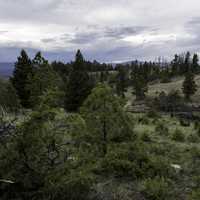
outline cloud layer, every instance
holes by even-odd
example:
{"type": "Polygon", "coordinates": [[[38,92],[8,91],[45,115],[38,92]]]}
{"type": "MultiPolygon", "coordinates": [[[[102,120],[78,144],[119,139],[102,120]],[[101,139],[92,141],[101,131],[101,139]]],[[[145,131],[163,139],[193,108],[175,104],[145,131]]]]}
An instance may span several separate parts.
{"type": "Polygon", "coordinates": [[[41,0],[8,0],[6,1],[0,1],[0,62],[10,61],[14,61],[18,55],[21,48],[25,48],[32,55],[39,50],[43,51],[46,57],[51,60],[58,59],[65,61],[71,60],[76,49],[80,48],[88,60],[96,59],[103,62],[116,61],[123,61],[136,59],[147,60],[162,56],[170,59],[174,53],[180,53],[188,50],[199,53],[200,51],[200,17],[199,10],[200,2],[193,0],[170,0],[166,1],[160,0],[120,0],[116,1],[112,0],[41,0]]]}

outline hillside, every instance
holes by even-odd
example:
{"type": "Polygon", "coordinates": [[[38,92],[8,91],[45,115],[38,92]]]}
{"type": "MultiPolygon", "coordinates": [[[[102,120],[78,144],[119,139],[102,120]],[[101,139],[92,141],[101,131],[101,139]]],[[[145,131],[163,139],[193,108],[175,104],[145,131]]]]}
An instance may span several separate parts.
{"type": "MultiPolygon", "coordinates": [[[[173,90],[178,90],[182,96],[182,86],[184,79],[184,78],[182,75],[181,77],[177,77],[171,80],[171,82],[167,83],[154,82],[149,84],[148,89],[147,97],[152,98],[152,97],[156,97],[159,93],[163,91],[167,93],[168,93],[173,90]]],[[[198,87],[197,86],[197,91],[193,97],[192,98],[192,102],[195,103],[200,104],[200,75],[196,75],[195,80],[196,83],[198,87]]],[[[129,103],[135,99],[135,96],[132,95],[132,88],[129,88],[127,93],[126,94],[127,98],[129,99],[129,103]]]]}

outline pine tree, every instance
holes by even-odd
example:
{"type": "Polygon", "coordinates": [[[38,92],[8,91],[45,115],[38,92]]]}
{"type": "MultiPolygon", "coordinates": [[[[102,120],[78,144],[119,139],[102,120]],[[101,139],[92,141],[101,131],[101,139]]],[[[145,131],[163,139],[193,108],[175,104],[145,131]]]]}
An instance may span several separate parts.
{"type": "Polygon", "coordinates": [[[4,140],[0,142],[0,174],[2,179],[13,181],[13,184],[2,185],[0,180],[1,200],[11,199],[15,200],[19,199],[58,200],[56,199],[63,200],[67,199],[70,200],[80,199],[84,200],[89,190],[90,183],[91,181],[86,173],[80,173],[74,166],[78,166],[81,172],[85,171],[80,164],[81,162],[78,155],[79,151],[75,144],[78,144],[77,137],[84,133],[85,125],[84,120],[77,114],[70,115],[65,113],[63,109],[47,106],[43,106],[31,113],[31,114],[26,120],[22,120],[14,131],[14,137],[8,137],[4,140]]]}
{"type": "Polygon", "coordinates": [[[78,50],[75,58],[75,62],[73,64],[72,70],[69,76],[69,79],[67,85],[65,103],[65,107],[67,111],[74,112],[78,111],[79,108],[90,93],[93,85],[92,80],[91,80],[89,75],[85,69],[85,62],[80,50],[78,50]]]}
{"type": "Polygon", "coordinates": [[[184,64],[183,68],[184,66],[183,73],[184,75],[186,73],[190,70],[191,66],[191,56],[190,52],[187,52],[185,56],[185,60],[184,64]]]}
{"type": "Polygon", "coordinates": [[[83,105],[80,110],[82,115],[86,122],[88,129],[88,134],[87,138],[89,143],[94,147],[96,146],[98,150],[98,153],[105,155],[107,152],[109,143],[116,142],[122,142],[128,140],[130,140],[132,136],[134,136],[131,123],[128,114],[124,111],[122,103],[118,97],[114,95],[113,91],[110,87],[105,84],[100,84],[92,90],[92,92],[85,101],[83,105]]]}
{"type": "Polygon", "coordinates": [[[40,98],[41,95],[48,90],[55,90],[55,89],[60,87],[62,82],[61,83],[61,79],[57,73],[53,70],[52,66],[48,64],[48,61],[42,56],[40,52],[36,54],[36,55],[32,62],[34,67],[34,70],[32,74],[28,78],[26,89],[28,90],[30,94],[29,103],[32,108],[38,105],[40,98]]]}
{"type": "Polygon", "coordinates": [[[171,63],[172,67],[171,72],[172,72],[172,76],[176,76],[179,72],[179,57],[176,53],[173,60],[171,63]]]}
{"type": "Polygon", "coordinates": [[[29,90],[28,92],[26,88],[28,77],[32,74],[33,70],[32,63],[25,50],[23,50],[22,49],[21,54],[18,58],[17,62],[15,64],[15,68],[13,74],[13,78],[12,76],[11,81],[13,85],[17,92],[18,97],[19,95],[21,105],[27,108],[27,107],[31,106],[29,104],[29,99],[30,95],[29,90]]]}
{"type": "Polygon", "coordinates": [[[198,62],[199,62],[198,54],[194,54],[193,56],[192,63],[192,72],[194,73],[198,73],[199,71],[199,66],[198,62]]]}
{"type": "Polygon", "coordinates": [[[185,79],[183,83],[183,87],[182,89],[185,96],[186,101],[187,100],[190,100],[190,97],[195,94],[195,93],[197,90],[197,86],[194,79],[194,75],[190,70],[189,72],[185,74],[185,79]]]}
{"type": "Polygon", "coordinates": [[[146,72],[144,70],[144,73],[141,64],[140,66],[136,65],[138,66],[135,66],[131,73],[131,77],[133,85],[133,94],[136,95],[136,99],[139,100],[143,100],[145,97],[145,93],[149,92],[148,91],[148,81],[146,76],[146,72]]]}
{"type": "Polygon", "coordinates": [[[127,74],[126,70],[124,66],[118,66],[117,71],[118,69],[117,79],[116,88],[117,94],[123,98],[125,98],[125,94],[127,85],[127,74]]]}

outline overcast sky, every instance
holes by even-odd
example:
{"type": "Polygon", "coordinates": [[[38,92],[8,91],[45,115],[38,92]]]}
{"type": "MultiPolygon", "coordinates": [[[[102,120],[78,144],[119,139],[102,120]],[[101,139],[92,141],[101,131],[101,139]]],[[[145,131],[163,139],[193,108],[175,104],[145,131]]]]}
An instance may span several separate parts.
{"type": "Polygon", "coordinates": [[[134,0],[0,0],[0,62],[11,61],[15,61],[18,54],[21,48],[25,48],[31,56],[40,49],[48,59],[68,61],[72,59],[76,50],[80,48],[87,59],[101,61],[122,61],[138,59],[141,60],[155,60],[156,57],[163,56],[168,59],[172,57],[175,52],[180,53],[189,50],[192,52],[200,52],[200,0],[134,0]]]}

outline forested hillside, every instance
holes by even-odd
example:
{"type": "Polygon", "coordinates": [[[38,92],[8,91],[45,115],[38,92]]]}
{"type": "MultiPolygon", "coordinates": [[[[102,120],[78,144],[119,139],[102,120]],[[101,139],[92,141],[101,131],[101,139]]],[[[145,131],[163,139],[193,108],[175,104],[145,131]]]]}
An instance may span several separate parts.
{"type": "Polygon", "coordinates": [[[96,61],[86,61],[82,53],[78,50],[73,61],[69,63],[55,62],[50,63],[39,51],[32,60],[24,49],[22,50],[16,62],[12,77],[8,80],[0,80],[0,199],[5,200],[154,200],[200,200],[200,194],[200,74],[199,58],[197,54],[191,55],[190,52],[175,56],[171,62],[165,64],[156,62],[135,62],[114,66],[100,63],[96,61]]]}

